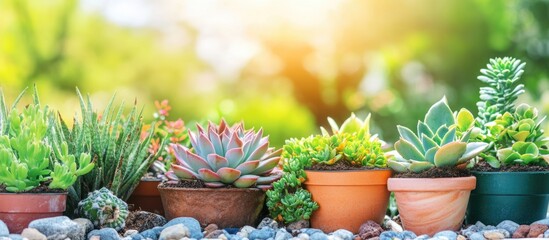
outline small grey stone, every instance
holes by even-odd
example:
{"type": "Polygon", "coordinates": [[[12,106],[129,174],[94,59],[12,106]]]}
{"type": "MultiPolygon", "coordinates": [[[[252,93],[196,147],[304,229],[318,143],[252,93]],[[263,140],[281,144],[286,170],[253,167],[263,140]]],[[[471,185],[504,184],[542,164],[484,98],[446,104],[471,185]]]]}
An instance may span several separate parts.
{"type": "Polygon", "coordinates": [[[20,235],[31,240],[47,240],[47,237],[41,233],[37,230],[33,228],[25,228],[20,235]]]}
{"type": "Polygon", "coordinates": [[[305,228],[300,230],[302,231],[300,232],[308,234],[310,236],[311,236],[316,233],[323,233],[320,229],[310,228],[305,228]]]}
{"type": "Polygon", "coordinates": [[[241,240],[244,238],[241,238],[241,237],[234,234],[229,234],[231,235],[227,235],[227,239],[230,240],[241,240]]]}
{"type": "Polygon", "coordinates": [[[531,224],[541,224],[549,226],[549,218],[545,218],[547,219],[544,219],[536,221],[533,223],[531,224]]]}
{"type": "Polygon", "coordinates": [[[296,237],[300,240],[309,240],[310,238],[311,237],[307,234],[305,233],[301,233],[296,237]]]}
{"type": "Polygon", "coordinates": [[[404,231],[400,233],[401,239],[409,239],[411,240],[416,238],[417,236],[416,234],[410,231],[404,231]]]}
{"type": "Polygon", "coordinates": [[[430,238],[429,235],[425,234],[423,235],[421,235],[415,238],[414,240],[426,240],[430,238]]]}
{"type": "Polygon", "coordinates": [[[475,224],[475,226],[476,226],[480,229],[484,228],[486,225],[479,221],[478,220],[475,224]]]}
{"type": "Polygon", "coordinates": [[[0,236],[0,240],[11,240],[9,237],[5,236],[0,236]]]}
{"type": "Polygon", "coordinates": [[[456,240],[458,235],[456,235],[458,234],[452,231],[441,231],[443,232],[439,232],[433,236],[436,237],[444,237],[448,239],[449,240],[456,240]]]}
{"type": "Polygon", "coordinates": [[[477,233],[470,234],[472,235],[468,237],[470,238],[468,239],[473,240],[486,240],[486,239],[482,234],[477,232],[477,233]]]}
{"type": "Polygon", "coordinates": [[[278,223],[274,220],[268,217],[265,217],[259,224],[257,228],[258,229],[260,229],[264,227],[269,227],[276,230],[278,229],[278,223]]]}
{"type": "Polygon", "coordinates": [[[157,240],[159,236],[160,232],[157,231],[153,229],[149,229],[149,230],[144,231],[140,233],[144,238],[148,238],[153,240],[157,240]]]}
{"type": "Polygon", "coordinates": [[[484,237],[488,239],[497,239],[508,238],[511,236],[510,234],[507,230],[503,229],[494,229],[492,230],[488,230],[483,232],[484,237]]]}
{"type": "Polygon", "coordinates": [[[28,240],[22,236],[23,235],[17,234],[9,234],[8,236],[10,240],[28,240]]]}
{"type": "Polygon", "coordinates": [[[247,226],[242,227],[238,233],[236,235],[243,238],[247,238],[252,231],[257,230],[254,227],[246,225],[247,226]]]}
{"type": "Polygon", "coordinates": [[[543,235],[544,238],[549,238],[549,230],[546,230],[543,235]]]}
{"type": "Polygon", "coordinates": [[[85,233],[85,229],[83,228],[77,223],[71,220],[65,216],[46,218],[34,220],[30,222],[29,227],[37,230],[41,233],[45,235],[49,240],[64,240],[68,238],[72,240],[84,240],[86,236],[85,233]]]}
{"type": "Polygon", "coordinates": [[[5,236],[9,235],[9,231],[6,224],[1,220],[0,221],[0,236],[5,236]]]}
{"type": "Polygon", "coordinates": [[[257,240],[259,239],[266,240],[266,239],[275,237],[276,232],[275,231],[274,229],[266,227],[265,228],[253,230],[253,231],[249,233],[248,238],[257,240]]]}
{"type": "Polygon", "coordinates": [[[328,240],[328,236],[325,234],[321,232],[317,232],[313,234],[311,234],[309,239],[312,240],[328,240]]]}
{"type": "Polygon", "coordinates": [[[131,236],[139,233],[138,231],[133,229],[130,229],[126,231],[123,235],[125,237],[131,236]]]}
{"type": "Polygon", "coordinates": [[[288,225],[287,228],[290,232],[292,232],[303,229],[304,228],[309,228],[310,224],[311,223],[307,220],[298,220],[300,221],[293,222],[288,225]]]}
{"type": "Polygon", "coordinates": [[[401,238],[400,234],[394,231],[386,231],[382,233],[381,233],[379,237],[380,240],[392,240],[394,238],[401,238]]]}
{"type": "Polygon", "coordinates": [[[190,231],[185,225],[181,224],[174,224],[176,225],[169,226],[163,229],[161,233],[160,232],[159,240],[178,240],[184,237],[190,237],[190,231]]]}
{"type": "Polygon", "coordinates": [[[94,230],[94,226],[92,222],[88,219],[84,218],[75,218],[77,219],[73,219],[72,221],[80,225],[80,227],[84,229],[86,236],[90,231],[94,230]]]}
{"type": "Polygon", "coordinates": [[[504,220],[496,226],[496,227],[500,229],[504,229],[508,231],[511,235],[518,229],[519,226],[520,225],[512,221],[508,220],[504,220]]]}
{"type": "Polygon", "coordinates": [[[338,237],[343,240],[353,240],[353,233],[347,230],[344,229],[340,229],[335,231],[330,234],[331,235],[338,237]]]}
{"type": "Polygon", "coordinates": [[[130,236],[132,240],[142,240],[147,239],[140,234],[135,234],[130,236]]]}
{"type": "Polygon", "coordinates": [[[101,228],[103,229],[95,230],[94,230],[89,233],[88,234],[88,238],[91,238],[95,236],[99,237],[102,240],[119,240],[120,238],[116,230],[112,228],[101,228]]]}
{"type": "Polygon", "coordinates": [[[189,217],[179,217],[171,220],[167,223],[164,226],[164,228],[172,226],[178,224],[182,224],[186,227],[187,227],[190,232],[190,237],[193,238],[199,239],[203,238],[203,234],[201,230],[200,224],[196,219],[189,217]]]}
{"type": "Polygon", "coordinates": [[[290,233],[289,233],[283,228],[277,231],[275,235],[274,240],[287,240],[293,237],[292,236],[290,233]]]}

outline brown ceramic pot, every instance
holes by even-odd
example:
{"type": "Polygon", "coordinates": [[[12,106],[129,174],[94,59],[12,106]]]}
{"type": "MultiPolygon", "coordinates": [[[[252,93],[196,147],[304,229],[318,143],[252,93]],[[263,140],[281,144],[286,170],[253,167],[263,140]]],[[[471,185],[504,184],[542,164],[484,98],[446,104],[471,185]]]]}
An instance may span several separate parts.
{"type": "Polygon", "coordinates": [[[240,189],[238,188],[170,188],[166,187],[161,184],[158,188],[160,192],[166,218],[169,220],[178,217],[192,217],[198,220],[204,226],[214,223],[220,228],[238,228],[247,225],[255,225],[258,217],[262,209],[265,198],[265,192],[259,189],[251,188],[240,189]]]}
{"type": "Polygon", "coordinates": [[[313,213],[310,220],[312,227],[320,229],[326,232],[330,232],[340,229],[346,229],[355,233],[359,232],[360,225],[369,220],[372,220],[379,223],[383,221],[386,211],[390,194],[387,188],[387,180],[392,175],[392,170],[372,170],[350,171],[310,171],[306,171],[307,179],[304,183],[305,187],[312,195],[313,200],[319,204],[318,210],[313,213]]]}
{"type": "Polygon", "coordinates": [[[18,194],[14,193],[0,193],[0,218],[7,226],[11,234],[12,233],[21,233],[22,230],[27,227],[30,222],[37,219],[50,217],[61,216],[65,210],[67,194],[65,193],[42,193],[38,194],[22,193],[18,194]]]}
{"type": "Polygon", "coordinates": [[[130,197],[127,202],[131,210],[141,210],[151,212],[162,215],[164,215],[164,211],[161,198],[160,193],[157,187],[162,182],[159,180],[141,180],[135,189],[130,197]]]}
{"type": "Polygon", "coordinates": [[[449,178],[390,178],[388,182],[388,190],[394,192],[402,223],[405,229],[412,231],[418,235],[427,234],[431,236],[438,232],[445,230],[458,231],[462,225],[467,207],[470,193],[476,187],[476,179],[473,175],[469,177],[449,178]]]}

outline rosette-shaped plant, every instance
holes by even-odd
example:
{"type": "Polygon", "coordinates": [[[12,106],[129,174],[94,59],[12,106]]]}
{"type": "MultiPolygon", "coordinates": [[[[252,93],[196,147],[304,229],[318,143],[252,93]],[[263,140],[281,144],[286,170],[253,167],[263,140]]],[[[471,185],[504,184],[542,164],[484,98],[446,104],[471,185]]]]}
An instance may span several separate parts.
{"type": "Polygon", "coordinates": [[[465,163],[479,154],[488,147],[488,143],[478,142],[467,143],[473,132],[475,120],[472,114],[466,109],[461,109],[455,116],[447,103],[445,97],[432,106],[426,114],[423,122],[419,121],[417,127],[417,134],[402,125],[397,127],[400,134],[400,139],[395,144],[395,159],[389,160],[387,164],[397,172],[405,172],[409,170],[418,173],[434,167],[453,167],[465,163]]]}
{"type": "Polygon", "coordinates": [[[205,130],[202,126],[197,125],[198,133],[189,132],[192,149],[177,144],[173,145],[177,162],[172,165],[172,170],[166,174],[171,180],[186,179],[201,179],[207,187],[222,187],[230,185],[240,188],[247,188],[255,185],[262,189],[272,188],[271,183],[281,178],[281,172],[273,171],[280,159],[281,149],[277,150],[269,146],[268,136],[264,137],[262,128],[256,132],[251,129],[246,131],[242,122],[231,127],[227,125],[223,119],[218,126],[210,122],[205,130]]]}
{"type": "Polygon", "coordinates": [[[89,219],[90,219],[96,228],[103,228],[108,227],[120,230],[125,227],[125,220],[128,215],[128,207],[126,203],[114,195],[111,191],[106,188],[103,188],[89,193],[88,197],[78,203],[78,211],[80,215],[89,219]]]}

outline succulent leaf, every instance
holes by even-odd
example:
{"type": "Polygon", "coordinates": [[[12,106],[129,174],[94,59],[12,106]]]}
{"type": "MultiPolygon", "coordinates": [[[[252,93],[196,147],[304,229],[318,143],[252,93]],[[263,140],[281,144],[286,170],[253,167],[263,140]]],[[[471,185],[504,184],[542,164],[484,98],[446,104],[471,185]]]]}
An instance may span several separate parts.
{"type": "Polygon", "coordinates": [[[425,160],[425,157],[414,145],[402,138],[400,140],[395,143],[395,148],[402,157],[406,159],[419,160],[417,161],[425,160]]]}
{"type": "Polygon", "coordinates": [[[466,151],[467,143],[461,142],[452,142],[445,145],[441,146],[439,150],[437,151],[435,155],[434,162],[437,167],[454,166],[455,166],[460,158],[466,151]]]}
{"type": "Polygon", "coordinates": [[[438,129],[444,125],[449,126],[455,124],[455,120],[452,112],[448,105],[445,97],[444,97],[436,103],[430,108],[425,116],[424,122],[428,125],[430,129],[438,129]]]}
{"type": "Polygon", "coordinates": [[[223,167],[225,168],[221,168],[217,171],[217,175],[219,175],[221,179],[221,183],[222,182],[226,184],[230,184],[232,183],[241,176],[241,172],[239,170],[231,168],[223,167]]]}
{"type": "Polygon", "coordinates": [[[245,175],[238,178],[234,183],[233,181],[233,185],[239,188],[246,188],[250,187],[255,184],[259,177],[260,176],[254,175],[245,175]]]}

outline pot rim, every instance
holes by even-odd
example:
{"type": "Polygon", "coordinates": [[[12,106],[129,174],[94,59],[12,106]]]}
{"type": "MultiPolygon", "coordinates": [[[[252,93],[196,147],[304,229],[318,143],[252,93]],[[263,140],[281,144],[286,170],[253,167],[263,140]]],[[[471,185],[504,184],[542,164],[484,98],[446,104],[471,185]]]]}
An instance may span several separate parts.
{"type": "Polygon", "coordinates": [[[60,195],[68,195],[68,192],[56,193],[8,193],[2,192],[0,195],[11,195],[9,196],[18,195],[28,195],[26,196],[33,195],[45,196],[60,195]]]}
{"type": "Polygon", "coordinates": [[[182,191],[203,192],[210,192],[214,191],[219,192],[246,192],[251,191],[255,192],[264,190],[257,188],[196,188],[176,187],[166,187],[161,184],[156,187],[160,190],[175,191],[182,191]]]}
{"type": "Polygon", "coordinates": [[[549,171],[527,171],[520,172],[522,171],[516,172],[494,172],[476,171],[469,171],[473,174],[477,174],[492,175],[525,175],[544,174],[549,174],[549,171]]]}
{"type": "Polygon", "coordinates": [[[476,188],[476,177],[472,176],[466,177],[442,178],[388,178],[388,191],[409,192],[430,192],[462,190],[466,190],[470,191],[476,188]]]}
{"type": "Polygon", "coordinates": [[[364,170],[342,171],[315,171],[305,170],[307,176],[307,180],[303,183],[306,185],[313,186],[364,186],[387,185],[387,179],[392,176],[392,169],[373,169],[371,170],[364,170]]]}

